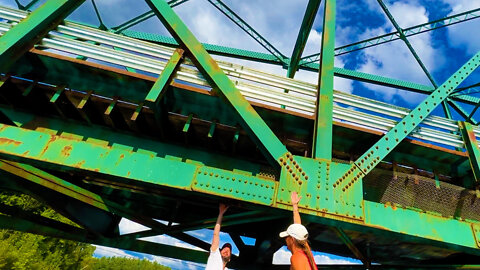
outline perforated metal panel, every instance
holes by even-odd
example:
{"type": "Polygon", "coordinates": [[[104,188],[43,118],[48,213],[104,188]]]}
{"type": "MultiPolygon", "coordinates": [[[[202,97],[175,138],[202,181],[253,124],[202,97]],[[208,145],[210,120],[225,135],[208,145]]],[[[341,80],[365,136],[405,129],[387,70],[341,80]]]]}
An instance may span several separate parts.
{"type": "Polygon", "coordinates": [[[364,199],[372,201],[387,204],[396,204],[401,207],[414,208],[422,211],[433,212],[437,213],[445,217],[452,217],[466,219],[480,220],[480,199],[476,198],[474,191],[443,182],[435,183],[434,179],[418,175],[401,172],[397,172],[381,169],[376,169],[364,178],[364,199]]]}

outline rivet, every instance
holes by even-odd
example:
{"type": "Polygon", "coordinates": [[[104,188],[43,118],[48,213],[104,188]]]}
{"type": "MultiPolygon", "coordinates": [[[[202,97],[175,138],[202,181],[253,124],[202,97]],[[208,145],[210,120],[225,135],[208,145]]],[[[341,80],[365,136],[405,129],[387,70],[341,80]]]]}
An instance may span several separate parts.
{"type": "Polygon", "coordinates": [[[335,182],[333,185],[334,189],[336,186],[335,182]]]}
{"type": "Polygon", "coordinates": [[[204,172],[204,175],[207,175],[207,172],[204,172]]]}
{"type": "Polygon", "coordinates": [[[212,173],[211,171],[210,176],[213,176],[213,172],[212,173]]]}
{"type": "Polygon", "coordinates": [[[302,181],[298,181],[299,185],[302,185],[302,181]]]}
{"type": "Polygon", "coordinates": [[[308,180],[308,176],[305,176],[305,180],[308,180]]]}
{"type": "Polygon", "coordinates": [[[218,177],[218,174],[215,174],[215,177],[218,177]]]}

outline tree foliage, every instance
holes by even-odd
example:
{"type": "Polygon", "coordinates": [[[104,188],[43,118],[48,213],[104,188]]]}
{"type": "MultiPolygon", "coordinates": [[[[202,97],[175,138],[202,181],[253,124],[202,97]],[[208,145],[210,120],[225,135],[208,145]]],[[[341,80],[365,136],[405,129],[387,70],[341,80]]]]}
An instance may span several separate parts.
{"type": "MultiPolygon", "coordinates": [[[[96,258],[92,257],[95,247],[89,244],[43,236],[9,230],[0,230],[0,269],[24,270],[90,270],[125,269],[134,270],[138,269],[153,270],[164,270],[169,268],[147,260],[134,259],[114,257],[110,258],[96,258]]],[[[44,204],[26,195],[0,192],[0,202],[9,206],[14,206],[28,212],[46,217],[72,225],[79,226],[63,216],[62,216],[44,204]]]]}
{"type": "Polygon", "coordinates": [[[167,270],[171,268],[158,264],[159,263],[149,261],[145,259],[141,260],[139,259],[116,257],[104,257],[100,258],[94,258],[88,263],[88,267],[84,269],[95,270],[167,270]]]}

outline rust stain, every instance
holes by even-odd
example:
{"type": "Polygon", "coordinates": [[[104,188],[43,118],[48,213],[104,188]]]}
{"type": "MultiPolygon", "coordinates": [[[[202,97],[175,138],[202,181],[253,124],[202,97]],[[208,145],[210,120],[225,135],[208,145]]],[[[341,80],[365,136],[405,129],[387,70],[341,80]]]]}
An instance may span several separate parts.
{"type": "Polygon", "coordinates": [[[127,173],[127,176],[130,176],[131,172],[129,170],[127,173]]]}
{"type": "Polygon", "coordinates": [[[12,144],[16,146],[18,146],[22,144],[22,142],[10,139],[4,138],[0,138],[0,145],[6,144],[4,145],[12,144]]]}
{"type": "Polygon", "coordinates": [[[29,151],[26,151],[21,155],[25,156],[29,154],[29,151]]]}
{"type": "Polygon", "coordinates": [[[73,165],[75,168],[80,168],[84,165],[85,161],[86,160],[83,160],[73,165]]]}
{"type": "Polygon", "coordinates": [[[54,135],[50,135],[50,138],[46,145],[42,150],[41,155],[42,155],[48,150],[49,146],[49,144],[55,141],[56,140],[56,136],[54,135]]]}
{"type": "Polygon", "coordinates": [[[96,172],[98,172],[101,171],[97,168],[93,170],[96,172]]]}
{"type": "Polygon", "coordinates": [[[72,149],[72,147],[67,145],[67,146],[64,147],[61,152],[62,154],[63,155],[67,157],[70,156],[70,152],[72,149]]]}
{"type": "Polygon", "coordinates": [[[124,154],[121,154],[120,157],[120,159],[123,159],[125,157],[124,154]]]}

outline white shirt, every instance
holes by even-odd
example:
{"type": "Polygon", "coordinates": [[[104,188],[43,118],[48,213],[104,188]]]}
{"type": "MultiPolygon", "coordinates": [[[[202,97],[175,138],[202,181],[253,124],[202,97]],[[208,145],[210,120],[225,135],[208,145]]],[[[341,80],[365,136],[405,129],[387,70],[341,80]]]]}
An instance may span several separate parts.
{"type": "MultiPolygon", "coordinates": [[[[207,261],[207,265],[205,270],[223,270],[223,261],[219,250],[218,248],[215,250],[210,252],[210,254],[207,261]]],[[[225,266],[225,270],[229,270],[226,268],[225,266]]]]}

